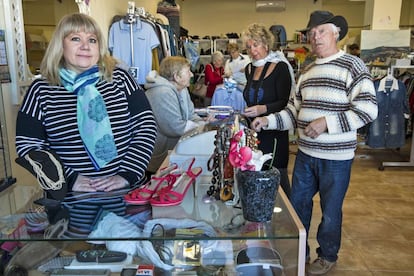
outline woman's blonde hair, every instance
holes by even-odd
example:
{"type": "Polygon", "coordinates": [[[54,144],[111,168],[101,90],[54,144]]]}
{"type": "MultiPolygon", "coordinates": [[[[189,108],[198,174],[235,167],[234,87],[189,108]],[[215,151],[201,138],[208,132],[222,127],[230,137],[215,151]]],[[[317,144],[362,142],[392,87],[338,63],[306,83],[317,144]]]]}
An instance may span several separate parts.
{"type": "Polygon", "coordinates": [[[58,24],[46,50],[40,66],[40,74],[52,84],[62,84],[59,75],[59,69],[65,67],[65,60],[63,54],[63,42],[66,36],[76,32],[84,32],[96,35],[99,46],[99,56],[98,63],[99,69],[104,78],[109,81],[112,77],[112,73],[118,61],[112,57],[111,57],[107,49],[107,45],[100,28],[96,21],[91,17],[87,15],[79,13],[73,13],[75,14],[70,14],[63,17],[58,24]]]}
{"type": "Polygon", "coordinates": [[[223,53],[219,51],[215,51],[215,53],[214,51],[211,57],[211,61],[214,62],[218,60],[220,60],[224,61],[224,57],[223,53]]]}
{"type": "Polygon", "coordinates": [[[237,43],[228,43],[227,48],[228,53],[230,53],[235,51],[239,51],[239,47],[237,43]]]}
{"type": "Polygon", "coordinates": [[[174,76],[175,74],[180,75],[182,69],[186,67],[188,68],[191,66],[189,61],[185,58],[181,56],[170,56],[166,57],[161,61],[159,71],[159,75],[165,78],[170,81],[174,80],[174,76]]]}
{"type": "Polygon", "coordinates": [[[243,30],[242,37],[243,43],[246,44],[248,40],[252,40],[262,44],[268,47],[269,50],[271,50],[274,42],[274,37],[272,33],[263,25],[258,23],[253,23],[248,26],[244,32],[243,30]]]}

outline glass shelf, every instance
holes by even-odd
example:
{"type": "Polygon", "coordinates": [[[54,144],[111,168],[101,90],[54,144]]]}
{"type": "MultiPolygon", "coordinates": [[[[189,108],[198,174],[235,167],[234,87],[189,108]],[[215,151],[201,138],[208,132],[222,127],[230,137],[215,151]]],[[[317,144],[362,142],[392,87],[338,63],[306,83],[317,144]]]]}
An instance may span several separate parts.
{"type": "MultiPolygon", "coordinates": [[[[242,209],[238,206],[228,206],[220,200],[215,200],[207,204],[203,200],[210,185],[210,177],[206,175],[199,176],[195,185],[188,190],[182,203],[176,206],[162,207],[152,207],[149,205],[139,206],[141,212],[148,211],[152,211],[152,219],[160,219],[164,218],[180,220],[181,219],[190,219],[196,221],[203,221],[212,226],[216,230],[216,235],[211,237],[203,236],[187,237],[168,235],[168,239],[195,239],[199,240],[206,239],[299,239],[300,232],[298,228],[297,222],[291,214],[291,208],[283,198],[283,190],[279,188],[272,220],[264,223],[250,222],[236,223],[235,220],[242,221],[242,209]],[[193,194],[194,186],[197,194],[195,198],[193,194]]],[[[23,219],[26,214],[30,214],[35,206],[32,202],[41,196],[39,195],[28,203],[28,213],[16,214],[11,214],[0,218],[1,240],[6,241],[55,240],[63,240],[61,239],[45,238],[40,234],[33,233],[27,235],[11,234],[10,230],[13,224],[18,220],[23,219]]],[[[136,240],[158,239],[158,237],[126,237],[120,238],[107,236],[103,236],[98,238],[87,238],[87,240],[117,240],[121,239],[136,240]]],[[[66,238],[70,240],[85,240],[85,238],[66,238]]],[[[127,209],[135,209],[138,207],[130,204],[127,209]]]]}

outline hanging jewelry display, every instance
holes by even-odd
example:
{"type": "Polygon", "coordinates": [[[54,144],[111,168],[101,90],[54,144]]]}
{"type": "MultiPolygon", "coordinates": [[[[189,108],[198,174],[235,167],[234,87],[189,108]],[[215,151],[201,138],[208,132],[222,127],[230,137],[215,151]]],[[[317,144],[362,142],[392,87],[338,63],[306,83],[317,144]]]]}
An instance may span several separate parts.
{"type": "Polygon", "coordinates": [[[244,131],[246,135],[246,145],[252,149],[253,150],[257,150],[258,148],[258,142],[257,133],[253,130],[248,128],[244,128],[244,131]]]}
{"type": "Polygon", "coordinates": [[[231,187],[228,182],[233,180],[233,176],[229,177],[229,169],[226,161],[228,154],[230,146],[230,141],[232,134],[231,126],[224,124],[219,127],[215,136],[215,140],[214,142],[215,148],[214,152],[210,158],[208,162],[208,170],[212,172],[211,185],[207,192],[207,196],[216,200],[220,200],[220,199],[224,201],[230,199],[232,195],[231,187]]]}

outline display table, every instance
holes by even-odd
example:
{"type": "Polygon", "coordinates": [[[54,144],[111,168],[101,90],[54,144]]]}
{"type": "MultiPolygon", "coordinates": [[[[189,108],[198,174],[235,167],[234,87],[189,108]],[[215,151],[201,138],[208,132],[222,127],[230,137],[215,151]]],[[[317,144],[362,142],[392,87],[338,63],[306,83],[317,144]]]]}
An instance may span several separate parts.
{"type": "MultiPolygon", "coordinates": [[[[69,235],[63,235],[58,238],[46,239],[42,233],[28,234],[23,223],[33,211],[33,201],[39,198],[39,193],[29,202],[24,214],[11,214],[0,218],[1,240],[36,245],[44,243],[48,246],[36,248],[39,256],[47,251],[54,251],[49,245],[60,249],[59,255],[73,257],[77,251],[96,247],[97,242],[109,249],[115,242],[123,252],[129,253],[130,263],[110,267],[113,275],[119,275],[123,267],[135,267],[139,264],[156,264],[156,275],[179,275],[183,272],[189,275],[270,275],[305,276],[306,232],[289,201],[281,188],[279,187],[271,220],[266,222],[250,222],[245,220],[240,205],[233,205],[207,197],[207,191],[211,185],[212,172],[208,170],[206,164],[214,148],[213,144],[215,131],[201,127],[184,135],[175,148],[164,161],[161,167],[165,167],[174,162],[181,166],[187,160],[196,157],[192,168],[201,166],[204,172],[196,178],[196,183],[188,189],[182,203],[176,206],[161,207],[128,205],[125,218],[118,217],[112,212],[100,218],[97,228],[103,225],[115,228],[117,224],[112,222],[117,219],[127,221],[129,229],[134,229],[126,234],[122,231],[101,231],[98,236],[76,237],[69,235]],[[11,221],[18,222],[21,227],[12,234],[13,228],[11,221]]],[[[73,262],[65,266],[66,269],[80,268],[73,262]]],[[[101,264],[89,264],[85,267],[101,268],[101,264]]],[[[28,275],[41,275],[38,271],[32,270],[28,275]]],[[[83,212],[89,211],[85,204],[83,212]]]]}
{"type": "MultiPolygon", "coordinates": [[[[242,220],[242,209],[232,206],[228,206],[220,200],[209,203],[205,203],[203,199],[210,184],[210,177],[204,175],[197,178],[196,186],[197,196],[193,197],[193,187],[189,189],[182,203],[178,206],[166,207],[152,207],[152,215],[154,219],[161,218],[170,218],[179,220],[187,218],[197,221],[203,221],[212,226],[216,232],[216,236],[212,237],[201,236],[185,237],[181,236],[167,235],[162,239],[171,242],[199,241],[201,246],[204,241],[208,244],[215,243],[212,254],[201,253],[201,262],[210,268],[215,264],[228,267],[235,268],[237,264],[236,258],[239,252],[245,248],[262,247],[274,249],[280,256],[279,265],[283,267],[284,275],[304,275],[305,261],[305,242],[306,232],[281,188],[279,189],[275,205],[275,211],[271,221],[264,223],[247,222],[242,220]]],[[[78,248],[79,244],[89,244],[86,240],[82,239],[64,240],[64,242],[70,245],[65,248],[65,254],[70,253],[70,247],[78,248]]],[[[29,242],[44,241],[37,235],[23,240],[23,242],[29,242]]],[[[17,237],[6,237],[2,236],[2,241],[22,241],[17,237]]],[[[159,241],[160,237],[144,238],[146,240],[159,241]]],[[[29,275],[42,275],[33,270],[29,275]]],[[[51,243],[63,242],[61,240],[52,240],[51,243]]],[[[114,240],[108,236],[107,240],[114,240]]],[[[89,243],[94,239],[88,239],[89,243]]],[[[105,240],[104,236],[100,240],[105,240]]],[[[143,240],[139,238],[135,240],[143,240]]],[[[130,241],[135,239],[127,239],[130,241]]]]}

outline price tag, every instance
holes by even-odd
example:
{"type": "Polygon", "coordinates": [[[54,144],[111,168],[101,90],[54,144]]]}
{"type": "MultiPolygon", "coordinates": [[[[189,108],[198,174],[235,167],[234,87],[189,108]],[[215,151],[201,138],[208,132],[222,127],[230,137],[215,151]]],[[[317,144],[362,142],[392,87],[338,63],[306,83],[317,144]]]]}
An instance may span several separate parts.
{"type": "Polygon", "coordinates": [[[131,76],[137,80],[138,80],[139,72],[139,67],[130,67],[129,70],[129,74],[130,72],[131,76]]]}

